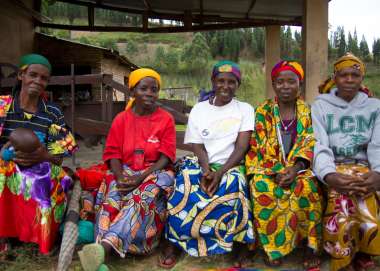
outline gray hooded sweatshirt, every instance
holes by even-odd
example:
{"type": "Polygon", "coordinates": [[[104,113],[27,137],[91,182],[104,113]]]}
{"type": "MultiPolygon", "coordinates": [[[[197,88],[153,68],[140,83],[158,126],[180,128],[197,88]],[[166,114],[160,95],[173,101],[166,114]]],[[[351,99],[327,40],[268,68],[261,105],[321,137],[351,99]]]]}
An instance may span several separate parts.
{"type": "Polygon", "coordinates": [[[366,94],[359,91],[352,101],[348,102],[336,96],[337,89],[333,89],[329,94],[323,94],[318,96],[312,106],[312,117],[313,125],[316,141],[314,152],[313,171],[322,182],[327,174],[336,172],[335,166],[335,162],[341,162],[348,159],[355,159],[367,161],[370,165],[370,169],[380,173],[380,100],[376,98],[369,98],[366,94]]]}

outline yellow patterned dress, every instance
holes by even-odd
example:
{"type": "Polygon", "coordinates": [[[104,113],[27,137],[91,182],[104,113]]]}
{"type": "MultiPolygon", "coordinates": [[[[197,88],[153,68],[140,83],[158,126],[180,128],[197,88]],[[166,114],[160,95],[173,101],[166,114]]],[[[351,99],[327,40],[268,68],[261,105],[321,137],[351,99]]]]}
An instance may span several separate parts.
{"type": "MultiPolygon", "coordinates": [[[[366,197],[351,196],[340,194],[329,186],[328,191],[327,205],[323,219],[324,224],[323,237],[323,245],[326,252],[330,254],[332,258],[330,265],[330,271],[336,271],[349,265],[357,252],[362,252],[371,255],[380,255],[380,235],[379,233],[380,223],[379,219],[380,215],[380,209],[379,205],[380,199],[380,192],[372,193],[366,197]]],[[[348,163],[342,164],[336,163],[336,172],[353,176],[360,176],[370,170],[366,164],[348,163]]]]}
{"type": "Polygon", "coordinates": [[[311,162],[313,155],[314,139],[309,106],[299,98],[296,103],[297,129],[296,139],[287,157],[285,156],[280,133],[281,124],[278,103],[269,99],[256,109],[256,116],[255,131],[252,137],[250,149],[246,157],[247,175],[251,176],[250,185],[253,206],[254,220],[260,243],[266,253],[271,260],[278,259],[290,253],[302,239],[306,239],[309,247],[316,251],[320,249],[321,229],[321,216],[322,208],[321,204],[322,198],[318,184],[310,169],[299,172],[295,180],[288,189],[282,188],[274,182],[275,175],[283,172],[286,167],[293,166],[298,159],[303,159],[311,162]]]}

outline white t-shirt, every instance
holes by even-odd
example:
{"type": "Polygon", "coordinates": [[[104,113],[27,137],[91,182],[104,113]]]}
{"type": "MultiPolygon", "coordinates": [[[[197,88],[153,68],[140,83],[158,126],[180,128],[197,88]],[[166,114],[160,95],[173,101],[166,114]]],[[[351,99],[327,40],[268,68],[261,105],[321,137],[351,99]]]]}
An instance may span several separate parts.
{"type": "Polygon", "coordinates": [[[215,106],[210,104],[208,100],[196,104],[191,110],[185,135],[184,142],[186,144],[190,143],[203,144],[206,148],[209,160],[209,163],[218,163],[223,164],[227,161],[234,149],[236,140],[239,132],[254,130],[254,121],[255,119],[253,107],[247,103],[233,99],[231,102],[223,106],[215,106]]]}

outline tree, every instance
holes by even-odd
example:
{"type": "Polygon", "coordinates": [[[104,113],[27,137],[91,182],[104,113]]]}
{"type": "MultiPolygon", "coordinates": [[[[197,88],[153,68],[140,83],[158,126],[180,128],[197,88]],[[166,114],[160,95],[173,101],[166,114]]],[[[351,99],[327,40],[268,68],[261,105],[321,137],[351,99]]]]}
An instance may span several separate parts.
{"type": "Polygon", "coordinates": [[[292,32],[290,26],[286,27],[288,28],[282,27],[281,28],[280,40],[281,44],[281,57],[285,59],[289,59],[293,58],[293,43],[294,41],[292,36],[292,32]]]}
{"type": "Polygon", "coordinates": [[[265,51],[265,39],[264,28],[254,28],[252,34],[252,43],[254,43],[250,46],[255,47],[256,52],[255,50],[254,52],[255,56],[259,58],[260,58],[264,57],[265,51]]]}
{"type": "Polygon", "coordinates": [[[364,35],[363,35],[360,43],[359,50],[359,54],[363,61],[367,62],[371,61],[371,58],[369,48],[366,40],[364,35]]]}
{"type": "Polygon", "coordinates": [[[358,41],[357,38],[356,30],[355,29],[354,36],[351,35],[351,32],[348,33],[348,38],[347,51],[348,51],[357,56],[359,55],[358,41]]]}
{"type": "Polygon", "coordinates": [[[216,35],[214,35],[211,40],[209,44],[210,44],[210,51],[213,58],[215,58],[219,53],[219,47],[218,40],[216,35]]]}
{"type": "Polygon", "coordinates": [[[186,69],[192,73],[203,73],[207,67],[207,64],[210,58],[210,49],[207,43],[205,37],[201,33],[197,32],[193,37],[191,44],[185,46],[182,53],[181,59],[184,63],[186,69]]]}
{"type": "Polygon", "coordinates": [[[132,40],[131,40],[127,42],[126,48],[126,52],[129,54],[133,54],[138,52],[138,48],[136,42],[132,40]]]}
{"type": "Polygon", "coordinates": [[[338,34],[338,42],[337,49],[338,57],[339,57],[343,56],[346,52],[347,51],[347,47],[346,43],[344,27],[342,26],[338,26],[337,30],[338,34]]]}
{"type": "Polygon", "coordinates": [[[165,51],[163,47],[162,46],[158,46],[155,51],[155,58],[154,65],[157,70],[161,72],[164,71],[165,67],[164,68],[165,56],[165,51]]]}
{"type": "Polygon", "coordinates": [[[380,39],[375,39],[373,45],[372,49],[373,59],[374,64],[380,64],[380,39]]]}
{"type": "Polygon", "coordinates": [[[296,61],[297,60],[301,61],[302,57],[302,34],[296,30],[294,33],[293,57],[296,61]]]}
{"type": "Polygon", "coordinates": [[[72,25],[74,21],[74,19],[80,17],[80,9],[75,5],[71,4],[67,4],[67,17],[69,21],[70,25],[72,25]]]}

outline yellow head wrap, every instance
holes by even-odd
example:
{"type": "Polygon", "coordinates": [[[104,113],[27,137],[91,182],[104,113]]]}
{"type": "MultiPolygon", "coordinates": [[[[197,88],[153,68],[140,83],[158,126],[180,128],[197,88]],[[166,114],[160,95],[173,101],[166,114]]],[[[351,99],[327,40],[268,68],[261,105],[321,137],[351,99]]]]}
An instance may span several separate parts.
{"type": "Polygon", "coordinates": [[[336,72],[340,71],[345,68],[351,67],[356,69],[360,71],[363,76],[365,73],[365,64],[358,58],[352,54],[350,53],[346,53],[346,54],[337,60],[334,64],[334,72],[336,72]]]}
{"type": "MultiPolygon", "coordinates": [[[[129,90],[130,90],[136,86],[143,78],[147,77],[151,77],[157,80],[160,89],[161,83],[161,77],[157,72],[152,69],[146,68],[140,68],[131,72],[129,77],[128,86],[129,90]]],[[[126,106],[125,110],[127,110],[133,106],[134,98],[131,97],[128,102],[126,106]]]]}
{"type": "Polygon", "coordinates": [[[128,87],[130,90],[136,86],[143,78],[147,77],[151,77],[157,80],[160,88],[161,84],[161,78],[159,74],[155,71],[151,69],[147,68],[140,68],[131,72],[129,78],[128,87]]]}
{"type": "MultiPolygon", "coordinates": [[[[334,64],[334,73],[341,71],[342,69],[351,67],[356,69],[360,71],[360,72],[364,77],[365,71],[365,64],[358,58],[352,54],[350,53],[346,53],[346,54],[338,59],[334,64]]],[[[334,77],[330,77],[324,81],[319,87],[319,92],[322,93],[329,93],[331,89],[335,86],[335,82],[333,78],[334,77]]]]}

